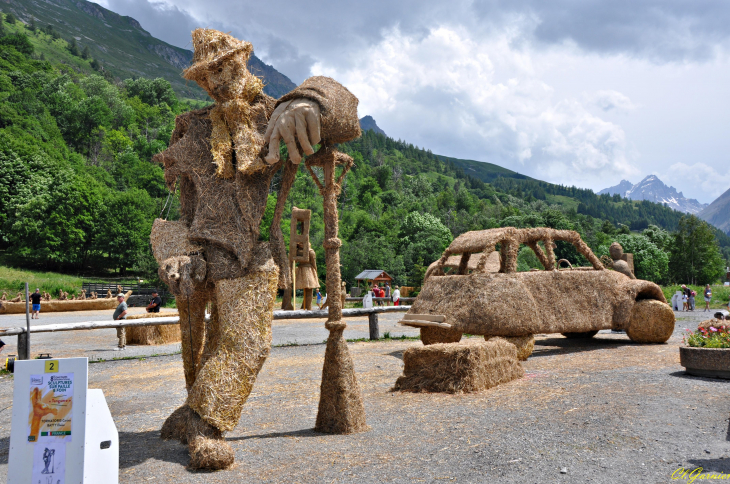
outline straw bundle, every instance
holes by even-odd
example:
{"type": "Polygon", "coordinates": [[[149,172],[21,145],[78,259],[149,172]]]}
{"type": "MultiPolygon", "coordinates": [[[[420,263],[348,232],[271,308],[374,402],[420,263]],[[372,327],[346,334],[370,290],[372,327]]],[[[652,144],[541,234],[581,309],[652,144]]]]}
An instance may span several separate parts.
{"type": "Polygon", "coordinates": [[[320,393],[320,402],[315,427],[315,431],[334,434],[348,434],[366,431],[367,427],[364,408],[360,389],[354,373],[354,365],[343,335],[343,329],[332,329],[327,341],[320,393]]]}
{"type": "Polygon", "coordinates": [[[698,330],[702,329],[710,331],[711,326],[718,330],[721,328],[730,326],[730,324],[728,321],[720,320],[714,318],[700,322],[698,326],[698,330]]]}
{"type": "Polygon", "coordinates": [[[665,343],[671,336],[674,330],[675,322],[675,317],[673,311],[667,303],[654,300],[641,300],[634,305],[631,312],[631,319],[629,325],[626,329],[626,333],[632,341],[639,343],[665,343]]]}
{"type": "MultiPolygon", "coordinates": [[[[126,328],[126,343],[132,345],[156,345],[181,342],[181,332],[179,323],[174,325],[145,326],[141,327],[130,327],[126,328]]],[[[171,317],[178,316],[178,313],[170,312],[162,313],[147,313],[136,315],[127,316],[127,320],[134,319],[141,319],[163,317],[171,317]]]]}
{"type": "Polygon", "coordinates": [[[485,336],[485,340],[488,341],[497,338],[501,338],[514,345],[517,350],[517,358],[521,361],[526,361],[532,353],[534,349],[535,343],[534,335],[523,335],[525,336],[501,337],[497,337],[485,336]]]}
{"type": "Polygon", "coordinates": [[[234,463],[235,457],[234,451],[225,440],[220,430],[204,421],[194,412],[190,412],[187,424],[187,438],[190,457],[189,467],[193,469],[202,469],[219,470],[228,468],[234,463]]]}
{"type": "Polygon", "coordinates": [[[393,390],[420,392],[464,393],[480,391],[520,378],[524,375],[524,371],[517,358],[516,346],[499,337],[485,342],[470,340],[464,343],[438,344],[407,349],[403,354],[404,368],[404,375],[398,378],[393,390]]]}

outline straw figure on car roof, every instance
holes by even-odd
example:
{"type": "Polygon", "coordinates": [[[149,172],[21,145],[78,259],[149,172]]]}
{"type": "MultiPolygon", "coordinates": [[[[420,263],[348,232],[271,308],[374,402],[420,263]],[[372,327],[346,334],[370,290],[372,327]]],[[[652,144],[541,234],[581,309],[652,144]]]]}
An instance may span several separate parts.
{"type": "Polygon", "coordinates": [[[193,32],[194,64],[183,73],[185,78],[197,82],[216,101],[213,106],[179,115],[168,149],[154,158],[163,164],[169,190],[180,189],[180,221],[155,220],[151,236],[153,251],[160,265],[160,275],[176,296],[182,335],[182,354],[188,395],[186,402],[167,419],[162,428],[162,438],[176,438],[189,446],[191,468],[221,469],[232,465],[235,454],[222,435],[237,425],[242,409],[271,347],[271,320],[278,286],[291,288],[291,276],[279,223],[286,196],[303,154],[311,154],[317,142],[342,143],[358,137],[357,98],[336,81],[326,77],[313,77],[277,101],[263,93],[263,82],[247,70],[247,62],[253,50],[252,45],[215,30],[198,29],[193,32]],[[273,175],[283,166],[285,170],[271,231],[271,242],[259,241],[259,231],[273,175]],[[289,160],[280,160],[280,139],[287,144],[289,160]],[[211,301],[210,322],[205,322],[205,307],[211,301]]]}

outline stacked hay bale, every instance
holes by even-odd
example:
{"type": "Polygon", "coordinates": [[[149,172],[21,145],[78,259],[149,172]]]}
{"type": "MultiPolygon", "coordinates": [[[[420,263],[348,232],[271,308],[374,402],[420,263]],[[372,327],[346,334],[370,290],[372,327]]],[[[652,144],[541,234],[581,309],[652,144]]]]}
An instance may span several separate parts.
{"type": "Polygon", "coordinates": [[[524,376],[524,370],[518,360],[516,346],[501,338],[493,338],[488,341],[468,340],[463,343],[448,343],[414,347],[404,351],[404,375],[398,378],[393,390],[420,392],[464,393],[482,391],[524,376]]]}
{"type": "MultiPolygon", "coordinates": [[[[526,361],[532,353],[534,349],[535,343],[534,335],[528,333],[528,335],[508,337],[497,337],[495,338],[501,338],[514,345],[517,351],[517,358],[521,361],[526,361]]],[[[488,341],[494,339],[495,337],[489,336],[484,336],[485,340],[488,341]]]]}
{"type": "MultiPolygon", "coordinates": [[[[132,345],[157,345],[181,342],[181,332],[179,324],[165,324],[167,325],[126,327],[126,343],[132,345]]],[[[126,319],[130,320],[139,319],[165,317],[174,317],[178,316],[178,312],[162,312],[158,313],[147,313],[128,316],[126,319]]]]}

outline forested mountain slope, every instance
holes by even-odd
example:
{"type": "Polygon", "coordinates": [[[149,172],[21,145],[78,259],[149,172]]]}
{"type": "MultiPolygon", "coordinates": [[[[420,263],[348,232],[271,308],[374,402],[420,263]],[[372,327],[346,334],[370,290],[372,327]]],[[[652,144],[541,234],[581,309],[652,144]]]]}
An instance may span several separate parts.
{"type": "MultiPolygon", "coordinates": [[[[153,37],[133,18],[117,14],[95,3],[84,0],[4,0],[0,7],[4,12],[13,14],[29,27],[44,30],[47,34],[56,36],[59,41],[75,42],[80,53],[88,48],[88,55],[100,63],[99,68],[120,79],[143,77],[152,79],[160,77],[170,82],[174,90],[183,97],[195,99],[207,99],[207,94],[194,83],[182,78],[181,71],[190,65],[193,55],[192,51],[173,46],[153,37]]],[[[278,98],[295,87],[293,82],[270,66],[253,56],[250,62],[251,71],[265,79],[267,94],[278,98]]],[[[84,67],[71,59],[56,59],[56,61],[70,61],[69,65],[79,68],[84,67]]],[[[48,49],[39,49],[40,52],[48,53],[48,49]]]]}
{"type": "MultiPolygon", "coordinates": [[[[168,198],[161,167],[151,162],[151,156],[167,147],[176,115],[195,107],[179,98],[164,79],[128,79],[119,83],[50,60],[68,55],[88,65],[90,61],[69,52],[67,46],[49,37],[28,36],[24,27],[3,21],[0,36],[0,261],[17,266],[48,268],[87,274],[131,270],[150,278],[157,270],[149,248],[149,229],[168,198]],[[43,61],[35,46],[42,46],[48,53],[43,61]]],[[[339,202],[342,272],[349,284],[362,269],[385,269],[401,284],[420,285],[426,265],[438,258],[446,245],[461,232],[504,226],[526,227],[541,226],[577,230],[600,256],[618,236],[632,249],[664,254],[663,265],[647,276],[659,281],[671,278],[667,266],[670,235],[664,229],[673,230],[682,214],[649,202],[632,202],[571,187],[561,187],[534,180],[499,177],[488,183],[466,174],[460,167],[425,150],[368,130],[358,139],[340,147],[354,158],[356,165],[346,179],[339,202]],[[643,235],[629,234],[629,222],[648,226],[643,235]],[[596,206],[596,216],[586,212],[596,206]]],[[[324,278],[322,200],[308,173],[301,168],[290,196],[282,226],[286,239],[292,205],[313,210],[311,234],[322,282],[324,278]]],[[[267,240],[278,188],[274,178],[260,235],[267,240]]],[[[583,262],[571,247],[560,243],[557,255],[579,263],[583,262]]],[[[520,269],[537,266],[536,257],[520,252],[520,269]]],[[[175,195],[168,217],[177,218],[178,202],[175,195]]]]}

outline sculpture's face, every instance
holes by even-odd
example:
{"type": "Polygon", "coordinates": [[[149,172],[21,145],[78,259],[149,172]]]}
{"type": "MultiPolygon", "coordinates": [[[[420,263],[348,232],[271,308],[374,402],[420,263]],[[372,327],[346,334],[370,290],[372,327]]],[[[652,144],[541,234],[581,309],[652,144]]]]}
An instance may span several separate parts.
{"type": "Polygon", "coordinates": [[[224,102],[235,97],[236,93],[233,90],[233,85],[232,80],[237,79],[239,67],[234,59],[230,59],[220,64],[215,68],[208,71],[205,80],[200,85],[205,89],[213,99],[219,102],[224,102]]]}
{"type": "Polygon", "coordinates": [[[609,251],[610,255],[613,260],[617,260],[621,259],[623,255],[623,251],[622,247],[618,244],[614,243],[610,246],[609,251]]]}

